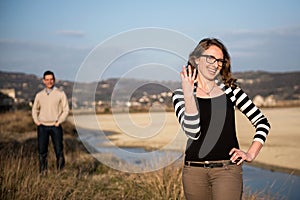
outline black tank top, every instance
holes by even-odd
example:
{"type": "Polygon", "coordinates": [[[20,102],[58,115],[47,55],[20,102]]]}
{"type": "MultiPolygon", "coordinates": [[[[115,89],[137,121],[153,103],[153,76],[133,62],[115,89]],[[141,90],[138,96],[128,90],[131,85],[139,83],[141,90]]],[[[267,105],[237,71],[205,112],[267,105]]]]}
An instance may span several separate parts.
{"type": "Polygon", "coordinates": [[[226,93],[222,95],[217,97],[211,98],[197,98],[200,115],[200,125],[201,129],[199,134],[201,134],[198,140],[188,139],[185,154],[185,161],[201,161],[224,160],[230,160],[229,151],[234,147],[239,148],[238,140],[236,136],[235,121],[235,115],[234,106],[231,100],[227,97],[226,93]]]}

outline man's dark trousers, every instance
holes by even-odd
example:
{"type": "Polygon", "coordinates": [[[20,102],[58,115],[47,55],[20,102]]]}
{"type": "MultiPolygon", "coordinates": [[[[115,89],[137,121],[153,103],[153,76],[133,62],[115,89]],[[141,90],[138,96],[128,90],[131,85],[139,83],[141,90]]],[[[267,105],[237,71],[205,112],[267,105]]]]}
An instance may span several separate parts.
{"type": "Polygon", "coordinates": [[[52,141],[56,157],[56,161],[57,169],[60,170],[64,168],[65,162],[63,150],[63,130],[60,124],[58,127],[54,126],[50,126],[40,125],[38,128],[37,132],[38,136],[38,145],[39,159],[40,171],[41,173],[47,170],[47,156],[48,152],[49,136],[50,136],[52,141]]]}

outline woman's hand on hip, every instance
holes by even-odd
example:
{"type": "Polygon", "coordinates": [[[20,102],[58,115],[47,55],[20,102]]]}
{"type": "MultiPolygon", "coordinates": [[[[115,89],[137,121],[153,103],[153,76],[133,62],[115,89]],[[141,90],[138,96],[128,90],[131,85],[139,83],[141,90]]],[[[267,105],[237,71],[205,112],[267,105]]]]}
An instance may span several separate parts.
{"type": "Polygon", "coordinates": [[[254,157],[249,153],[247,153],[239,149],[235,148],[234,148],[229,152],[229,156],[230,154],[231,156],[230,160],[235,163],[236,161],[238,166],[239,165],[242,164],[243,160],[244,161],[250,162],[254,160],[254,157]]]}

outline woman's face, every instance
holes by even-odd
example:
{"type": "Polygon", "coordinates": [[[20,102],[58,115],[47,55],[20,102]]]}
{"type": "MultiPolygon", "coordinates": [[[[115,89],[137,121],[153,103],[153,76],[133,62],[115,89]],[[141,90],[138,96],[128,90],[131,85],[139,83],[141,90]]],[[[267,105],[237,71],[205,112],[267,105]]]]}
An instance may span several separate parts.
{"type": "Polygon", "coordinates": [[[215,78],[219,73],[222,67],[222,61],[224,56],[223,55],[222,50],[218,47],[214,45],[213,45],[203,52],[202,56],[196,59],[195,62],[197,65],[198,71],[200,72],[199,74],[200,78],[203,78],[209,80],[214,80],[215,78]],[[211,62],[215,61],[214,63],[211,62]]]}

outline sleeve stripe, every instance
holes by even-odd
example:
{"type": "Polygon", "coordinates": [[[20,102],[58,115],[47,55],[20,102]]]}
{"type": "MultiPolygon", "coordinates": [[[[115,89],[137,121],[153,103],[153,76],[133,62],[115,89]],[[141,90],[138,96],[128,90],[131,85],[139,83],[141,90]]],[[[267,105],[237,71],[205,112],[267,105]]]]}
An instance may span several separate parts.
{"type": "Polygon", "coordinates": [[[188,117],[197,117],[198,116],[198,112],[196,113],[185,113],[185,116],[188,117]]]}
{"type": "Polygon", "coordinates": [[[200,133],[197,137],[193,137],[188,134],[186,134],[187,136],[188,137],[193,140],[198,140],[200,136],[200,133]]]}
{"type": "MultiPolygon", "coordinates": [[[[256,110],[253,114],[249,116],[249,119],[252,121],[256,116],[258,116],[261,112],[259,111],[259,109],[256,110]]],[[[253,123],[255,123],[255,121],[253,123]]],[[[254,105],[254,104],[251,104],[254,105]]],[[[256,120],[257,121],[257,120],[256,120]]]]}
{"type": "Polygon", "coordinates": [[[187,125],[199,125],[200,120],[199,119],[193,120],[187,120],[185,119],[184,123],[187,125]]]}
{"type": "Polygon", "coordinates": [[[172,96],[172,99],[175,112],[177,118],[182,128],[185,132],[186,135],[190,138],[194,140],[197,140],[200,136],[200,120],[199,113],[197,113],[189,114],[185,113],[185,105],[183,93],[182,89],[178,89],[176,90],[175,90],[172,96]],[[197,138],[193,136],[197,136],[196,135],[198,134],[197,138]]]}
{"type": "Polygon", "coordinates": [[[200,128],[194,129],[193,127],[193,129],[185,127],[184,126],[184,130],[186,133],[193,134],[197,134],[200,130],[200,128]]]}
{"type": "Polygon", "coordinates": [[[225,92],[227,94],[229,94],[232,90],[230,87],[226,89],[225,92]]]}
{"type": "MultiPolygon", "coordinates": [[[[250,103],[249,106],[245,108],[243,112],[246,114],[252,110],[255,106],[250,99],[247,100],[251,102],[250,103]]],[[[252,118],[253,118],[253,117],[252,116],[252,118]]]]}
{"type": "Polygon", "coordinates": [[[223,89],[225,86],[225,84],[221,83],[220,85],[223,89]]]}
{"type": "Polygon", "coordinates": [[[188,125],[184,124],[184,129],[189,132],[194,133],[198,133],[200,130],[199,125],[188,125]]]}
{"type": "Polygon", "coordinates": [[[264,124],[259,124],[258,123],[257,128],[263,128],[269,131],[270,127],[264,124]]]}
{"type": "Polygon", "coordinates": [[[183,94],[177,93],[176,92],[173,96],[173,100],[176,99],[184,99],[184,98],[183,94]]]}
{"type": "Polygon", "coordinates": [[[242,112],[248,107],[249,107],[252,102],[249,100],[240,108],[242,112]]]}
{"type": "Polygon", "coordinates": [[[178,115],[178,118],[181,125],[183,124],[184,116],[183,112],[184,114],[184,109],[180,110],[180,111],[178,115]]]}
{"type": "Polygon", "coordinates": [[[259,134],[255,134],[254,139],[257,138],[258,138],[264,141],[265,142],[266,137],[264,137],[264,136],[259,134]]]}
{"type": "Polygon", "coordinates": [[[257,124],[256,120],[257,122],[257,118],[258,119],[263,116],[261,112],[259,114],[254,117],[251,121],[253,122],[251,123],[257,124]]]}
{"type": "Polygon", "coordinates": [[[237,105],[239,105],[243,99],[247,97],[247,96],[244,92],[237,100],[237,105]]]}
{"type": "Polygon", "coordinates": [[[188,121],[192,120],[196,120],[200,118],[199,117],[198,113],[193,115],[192,115],[185,113],[184,117],[185,115],[185,120],[190,120],[188,121]]]}
{"type": "Polygon", "coordinates": [[[176,104],[175,105],[174,107],[175,111],[178,111],[179,108],[183,109],[181,108],[184,104],[184,101],[180,101],[176,104]]]}
{"type": "Polygon", "coordinates": [[[237,99],[238,98],[240,97],[237,95],[240,91],[240,88],[236,88],[233,92],[237,99]]]}
{"type": "MultiPolygon", "coordinates": [[[[257,119],[256,123],[255,121],[253,125],[254,125],[256,128],[259,123],[260,125],[262,120],[263,121],[264,121],[264,118],[260,117],[262,118],[257,119]]],[[[264,122],[262,122],[263,124],[264,122]]]]}
{"type": "Polygon", "coordinates": [[[258,109],[255,105],[244,91],[238,87],[233,90],[233,94],[234,94],[237,100],[236,100],[235,104],[240,110],[249,120],[256,129],[256,130],[253,141],[257,141],[263,144],[265,143],[265,141],[270,129],[270,125],[267,119],[262,113],[259,108],[258,109]]]}
{"type": "Polygon", "coordinates": [[[264,140],[263,140],[260,138],[254,138],[253,141],[257,141],[261,143],[263,146],[264,144],[264,140]]]}
{"type": "Polygon", "coordinates": [[[246,115],[249,117],[250,116],[257,111],[257,107],[255,105],[249,112],[248,111],[246,115]]]}
{"type": "Polygon", "coordinates": [[[267,134],[265,132],[261,131],[257,131],[256,134],[257,135],[262,135],[265,139],[267,136],[267,134]]]}

